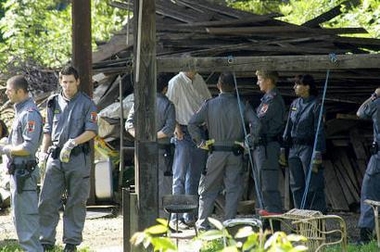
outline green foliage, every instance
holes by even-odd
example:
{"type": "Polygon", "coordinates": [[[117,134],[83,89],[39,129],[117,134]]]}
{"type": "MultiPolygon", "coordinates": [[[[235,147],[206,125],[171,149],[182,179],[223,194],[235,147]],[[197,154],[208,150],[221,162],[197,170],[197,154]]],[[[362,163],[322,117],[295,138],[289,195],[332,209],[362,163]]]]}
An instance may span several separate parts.
{"type": "Polygon", "coordinates": [[[264,0],[226,0],[227,5],[231,7],[243,10],[252,12],[258,14],[280,13],[280,11],[279,7],[282,2],[282,0],[263,1],[264,0]]]}
{"type": "MultiPolygon", "coordinates": [[[[265,241],[268,233],[264,232],[256,233],[248,226],[240,229],[234,237],[231,236],[226,228],[216,219],[209,218],[210,223],[216,227],[215,229],[203,232],[193,239],[190,245],[194,251],[211,252],[236,252],[240,251],[273,252],[277,251],[288,252],[296,252],[305,251],[308,249],[302,244],[307,241],[305,237],[298,235],[287,235],[283,232],[277,232],[265,241]],[[297,245],[292,244],[297,243],[297,245]]],[[[158,219],[159,224],[148,228],[142,232],[138,232],[133,235],[130,241],[134,246],[142,246],[145,248],[152,247],[154,251],[178,251],[178,249],[167,235],[168,231],[167,225],[167,221],[163,219],[158,219]]]]}
{"type": "MultiPolygon", "coordinates": [[[[38,64],[50,67],[60,66],[66,62],[71,58],[71,30],[72,26],[71,11],[71,6],[64,1],[16,0],[4,0],[2,8],[5,11],[4,16],[0,21],[0,29],[4,40],[0,45],[0,61],[5,65],[0,65],[0,70],[4,70],[9,63],[15,61],[26,61],[30,60],[38,64]]],[[[97,47],[95,41],[101,41],[108,40],[113,32],[120,29],[125,21],[126,12],[108,5],[111,0],[92,0],[92,28],[93,48],[97,47]]]]}
{"type": "Polygon", "coordinates": [[[260,0],[225,0],[228,6],[259,14],[277,13],[281,13],[284,17],[278,18],[284,21],[300,25],[308,21],[341,4],[341,8],[342,14],[322,24],[322,26],[332,28],[355,27],[362,27],[366,29],[369,34],[355,34],[350,36],[353,36],[380,38],[380,0],[361,0],[357,7],[341,3],[347,2],[344,0],[315,0],[311,1],[307,0],[287,0],[289,1],[279,0],[268,1],[260,0]]]}

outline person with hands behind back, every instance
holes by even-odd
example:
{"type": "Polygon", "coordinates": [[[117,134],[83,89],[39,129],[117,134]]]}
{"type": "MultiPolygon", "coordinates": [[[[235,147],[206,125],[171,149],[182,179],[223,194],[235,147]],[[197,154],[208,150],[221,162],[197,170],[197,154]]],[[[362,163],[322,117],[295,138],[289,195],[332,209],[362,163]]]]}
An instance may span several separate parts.
{"type": "Polygon", "coordinates": [[[212,99],[207,100],[202,106],[191,118],[188,125],[189,132],[199,148],[210,149],[206,166],[206,172],[201,178],[199,186],[199,211],[197,225],[198,229],[203,230],[211,229],[208,220],[213,211],[215,201],[222,189],[224,188],[226,192],[225,197],[224,220],[235,218],[239,201],[240,201],[243,189],[243,178],[242,180],[243,166],[242,148],[238,143],[243,142],[245,138],[244,131],[246,124],[250,126],[252,136],[255,135],[260,131],[260,123],[253,109],[248,103],[240,105],[235,94],[234,77],[232,73],[225,72],[220,75],[217,85],[220,92],[219,96],[212,99]],[[204,139],[201,133],[199,126],[205,124],[209,133],[209,140],[204,139]]]}
{"type": "Polygon", "coordinates": [[[304,209],[317,210],[326,213],[326,204],[324,190],[324,178],[322,166],[322,154],[325,150],[325,139],[323,121],[321,121],[319,129],[317,129],[321,106],[321,102],[318,98],[318,91],[315,84],[314,78],[309,74],[296,76],[295,83],[293,87],[297,98],[292,102],[283,136],[283,142],[285,143],[280,152],[280,163],[288,164],[290,175],[290,184],[295,208],[301,208],[302,201],[306,186],[309,186],[306,202],[304,209]],[[309,185],[306,184],[310,166],[310,162],[312,162],[312,173],[309,185]],[[289,148],[289,154],[287,162],[284,155],[285,151],[286,152],[283,148],[289,148]],[[313,157],[314,141],[315,135],[317,142],[313,157]]]}
{"type": "Polygon", "coordinates": [[[55,242],[56,229],[59,219],[59,210],[62,206],[61,197],[66,191],[67,194],[67,200],[64,206],[63,223],[63,241],[66,245],[64,251],[76,251],[76,247],[82,242],[82,235],[86,214],[86,202],[89,195],[90,187],[90,176],[91,162],[89,141],[97,135],[97,109],[91,98],[78,90],[80,82],[79,75],[76,69],[71,66],[64,66],[59,74],[59,83],[62,88],[62,92],[53,96],[49,97],[47,104],[47,111],[46,122],[43,129],[43,139],[41,151],[48,154],[45,178],[42,186],[39,205],[41,232],[40,240],[45,250],[53,249],[55,242]]]}
{"type": "Polygon", "coordinates": [[[21,248],[26,251],[35,251],[37,252],[44,251],[39,241],[38,195],[37,190],[37,184],[39,180],[39,170],[35,158],[35,154],[41,142],[42,132],[42,118],[38,109],[33,100],[28,94],[28,84],[26,80],[23,76],[18,75],[11,78],[7,81],[6,88],[6,94],[13,105],[14,103],[15,112],[15,116],[9,136],[7,140],[3,139],[0,144],[0,153],[6,155],[5,162],[6,166],[11,177],[10,181],[11,193],[12,216],[19,242],[21,248]]]}

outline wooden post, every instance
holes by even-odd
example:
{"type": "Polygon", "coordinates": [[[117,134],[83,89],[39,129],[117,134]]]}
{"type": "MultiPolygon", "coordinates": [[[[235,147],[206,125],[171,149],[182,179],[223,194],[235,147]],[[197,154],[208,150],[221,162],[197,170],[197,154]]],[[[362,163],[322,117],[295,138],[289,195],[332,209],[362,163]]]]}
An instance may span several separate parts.
{"type": "MultiPolygon", "coordinates": [[[[91,0],[83,0],[79,1],[72,1],[72,64],[78,71],[80,75],[80,89],[91,97],[93,93],[92,72],[92,55],[91,32],[91,0]]],[[[92,161],[92,167],[90,177],[91,187],[88,202],[90,205],[95,203],[95,191],[94,187],[95,183],[95,177],[94,164],[92,161]]],[[[91,150],[91,160],[94,160],[94,151],[93,140],[90,144],[91,150]]]]}
{"type": "Polygon", "coordinates": [[[136,40],[135,71],[135,102],[136,125],[135,152],[135,178],[138,207],[138,227],[140,231],[156,223],[155,219],[158,217],[158,166],[158,150],[156,140],[156,46],[155,5],[155,0],[138,0],[138,13],[134,15],[138,19],[137,28],[136,40]]]}

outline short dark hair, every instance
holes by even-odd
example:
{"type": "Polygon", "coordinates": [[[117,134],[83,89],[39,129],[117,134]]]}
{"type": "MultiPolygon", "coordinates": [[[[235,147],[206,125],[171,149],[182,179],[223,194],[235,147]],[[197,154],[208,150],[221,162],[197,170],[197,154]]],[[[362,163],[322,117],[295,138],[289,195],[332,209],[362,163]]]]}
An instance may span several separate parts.
{"type": "Polygon", "coordinates": [[[73,75],[76,80],[80,79],[79,78],[79,74],[77,70],[77,69],[70,65],[65,65],[67,66],[64,66],[61,70],[59,74],[59,77],[61,80],[62,76],[63,75],[73,75]]]}
{"type": "Polygon", "coordinates": [[[157,92],[161,92],[167,87],[169,82],[174,76],[174,74],[172,73],[166,73],[162,72],[157,75],[157,92]]]}
{"type": "Polygon", "coordinates": [[[235,83],[234,76],[231,72],[222,72],[219,77],[218,82],[220,85],[222,90],[226,92],[231,92],[233,91],[235,87],[235,83]]]}
{"type": "Polygon", "coordinates": [[[9,83],[11,85],[14,90],[23,90],[26,94],[28,91],[28,83],[25,77],[21,75],[17,75],[12,77],[6,82],[9,83]]]}
{"type": "Polygon", "coordinates": [[[315,81],[312,75],[308,74],[304,74],[306,75],[299,75],[295,76],[295,80],[294,78],[295,84],[304,85],[304,86],[309,85],[310,89],[309,90],[309,94],[315,96],[317,96],[319,93],[315,83],[315,81]]]}

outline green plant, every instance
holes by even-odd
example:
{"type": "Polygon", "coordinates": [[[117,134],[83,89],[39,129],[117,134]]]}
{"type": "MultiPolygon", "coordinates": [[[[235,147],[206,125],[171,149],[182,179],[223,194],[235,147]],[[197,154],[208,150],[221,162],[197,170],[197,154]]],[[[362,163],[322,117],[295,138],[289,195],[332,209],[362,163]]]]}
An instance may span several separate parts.
{"type": "MultiPolygon", "coordinates": [[[[267,241],[266,238],[268,234],[267,232],[254,232],[251,226],[244,227],[239,230],[234,237],[227,230],[222,223],[215,219],[209,218],[210,223],[217,228],[204,232],[202,232],[190,242],[190,246],[196,251],[203,251],[201,252],[212,251],[228,252],[249,251],[272,252],[276,251],[291,252],[306,251],[307,247],[302,244],[306,242],[306,238],[302,236],[293,234],[287,235],[283,232],[275,232],[267,241]]],[[[130,241],[134,246],[142,246],[145,248],[151,247],[155,251],[178,251],[178,249],[171,239],[167,236],[168,230],[167,225],[167,221],[163,219],[156,219],[160,224],[147,228],[142,232],[138,232],[133,235],[130,241]]]]}

